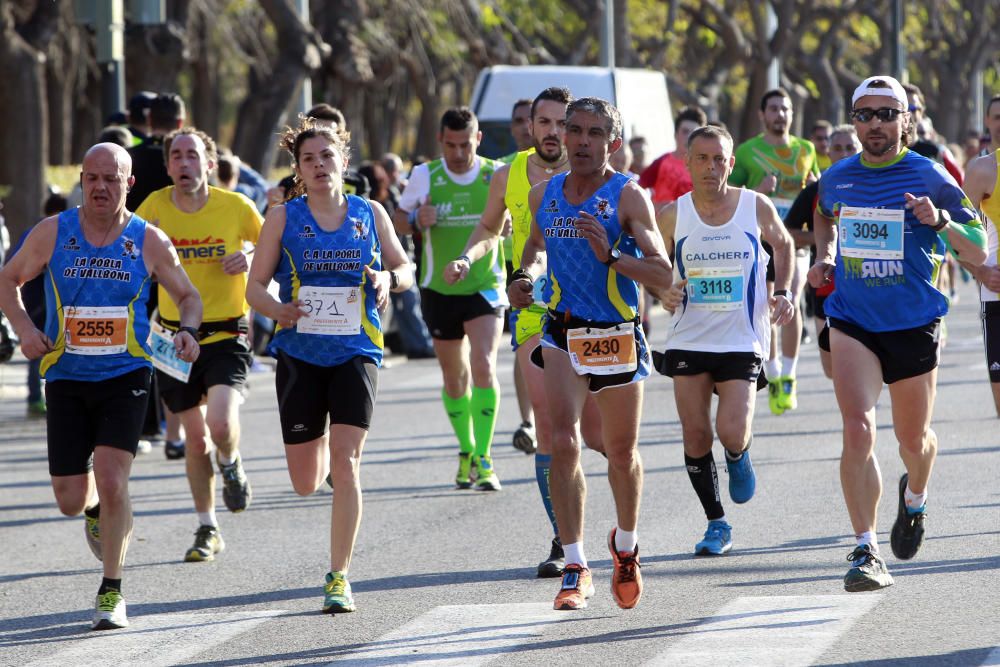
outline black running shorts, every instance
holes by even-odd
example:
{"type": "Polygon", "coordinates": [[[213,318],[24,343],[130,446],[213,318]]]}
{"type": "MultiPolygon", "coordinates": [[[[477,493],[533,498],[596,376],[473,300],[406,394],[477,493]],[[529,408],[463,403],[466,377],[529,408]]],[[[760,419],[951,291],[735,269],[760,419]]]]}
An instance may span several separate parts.
{"type": "MultiPolygon", "coordinates": [[[[925,374],[937,367],[940,355],[940,317],[926,325],[909,329],[881,332],[870,332],[852,323],[829,316],[827,327],[837,330],[857,340],[874,353],[879,358],[884,382],[888,384],[925,374]]],[[[829,350],[829,343],[825,349],[829,350]]]]}
{"type": "Polygon", "coordinates": [[[505,308],[492,306],[486,298],[478,293],[467,295],[445,295],[430,289],[421,289],[421,303],[423,318],[432,337],[441,340],[460,340],[465,337],[464,323],[479,317],[491,315],[502,319],[505,308]]]}
{"type": "Polygon", "coordinates": [[[242,336],[225,339],[201,347],[199,357],[192,367],[188,382],[184,383],[158,370],[157,377],[162,398],[169,409],[175,414],[198,406],[206,396],[209,388],[216,385],[230,386],[244,394],[249,370],[252,363],[252,356],[246,337],[242,336]]]}
{"type": "Polygon", "coordinates": [[[981,302],[981,314],[987,365],[991,384],[1000,382],[1000,302],[981,302]]]}

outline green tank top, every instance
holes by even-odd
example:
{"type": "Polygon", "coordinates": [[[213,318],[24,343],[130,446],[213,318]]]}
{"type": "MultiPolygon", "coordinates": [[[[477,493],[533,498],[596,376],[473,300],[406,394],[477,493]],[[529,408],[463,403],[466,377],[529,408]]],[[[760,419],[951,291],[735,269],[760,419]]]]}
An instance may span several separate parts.
{"type": "Polygon", "coordinates": [[[521,258],[526,240],[530,234],[531,216],[529,204],[529,195],[531,187],[527,174],[528,158],[534,152],[534,148],[517,153],[510,166],[504,200],[506,206],[512,217],[512,248],[511,261],[515,270],[521,268],[521,258]]]}
{"type": "Polygon", "coordinates": [[[503,248],[499,247],[474,263],[465,279],[449,286],[443,279],[443,267],[463,253],[469,238],[480,220],[488,199],[490,181],[494,173],[503,164],[480,156],[479,175],[470,185],[458,185],[448,176],[441,159],[427,163],[430,182],[429,199],[437,207],[437,222],[424,232],[422,272],[420,286],[447,295],[462,295],[498,291],[505,283],[505,266],[503,248]]]}

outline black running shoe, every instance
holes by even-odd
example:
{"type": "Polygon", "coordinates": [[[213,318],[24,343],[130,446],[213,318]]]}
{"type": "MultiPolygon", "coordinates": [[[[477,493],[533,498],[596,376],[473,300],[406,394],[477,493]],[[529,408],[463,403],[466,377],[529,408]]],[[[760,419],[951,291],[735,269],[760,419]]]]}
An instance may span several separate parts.
{"type": "Polygon", "coordinates": [[[897,517],[892,529],[890,539],[891,548],[894,555],[901,560],[907,560],[913,558],[921,546],[924,534],[924,524],[926,513],[923,507],[918,511],[910,512],[905,503],[905,492],[908,482],[908,474],[904,473],[900,479],[899,488],[899,501],[897,517]]]}
{"type": "Polygon", "coordinates": [[[173,441],[167,440],[164,444],[164,452],[166,459],[171,460],[181,459],[185,457],[185,441],[173,441]]]}
{"type": "Polygon", "coordinates": [[[537,574],[538,578],[553,578],[562,576],[565,566],[564,553],[560,538],[556,537],[552,540],[550,553],[547,559],[540,562],[537,568],[537,574]]]}
{"type": "Polygon", "coordinates": [[[873,591],[893,585],[893,580],[887,569],[886,565],[877,552],[873,552],[869,544],[863,544],[858,546],[848,555],[847,560],[853,564],[844,578],[845,591],[852,592],[873,591]]]}
{"type": "Polygon", "coordinates": [[[201,562],[214,560],[215,554],[222,552],[225,548],[225,544],[217,527],[208,525],[201,525],[195,533],[195,540],[193,546],[189,548],[185,555],[185,562],[201,562]]]}
{"type": "Polygon", "coordinates": [[[222,491],[224,503],[229,510],[234,513],[243,511],[249,507],[252,499],[252,491],[242,466],[241,458],[237,457],[231,465],[219,465],[223,481],[223,487],[222,491]]]}

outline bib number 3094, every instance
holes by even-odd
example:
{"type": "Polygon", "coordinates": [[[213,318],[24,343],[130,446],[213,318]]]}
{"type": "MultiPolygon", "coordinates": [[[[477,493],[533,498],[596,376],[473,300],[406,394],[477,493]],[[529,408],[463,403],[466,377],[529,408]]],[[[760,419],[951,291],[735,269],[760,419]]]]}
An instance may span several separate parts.
{"type": "Polygon", "coordinates": [[[571,363],[577,374],[609,375],[636,371],[637,364],[634,323],[630,322],[606,329],[575,328],[567,330],[567,344],[571,363]]]}
{"type": "Polygon", "coordinates": [[[870,259],[904,259],[904,211],[895,209],[880,209],[843,206],[839,213],[839,233],[841,253],[847,257],[870,259]]]}

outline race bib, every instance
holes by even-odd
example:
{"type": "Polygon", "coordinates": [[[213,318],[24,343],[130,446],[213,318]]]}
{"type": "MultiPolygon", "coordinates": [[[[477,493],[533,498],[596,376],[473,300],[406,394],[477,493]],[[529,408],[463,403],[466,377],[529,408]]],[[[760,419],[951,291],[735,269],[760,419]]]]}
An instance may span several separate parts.
{"type": "Polygon", "coordinates": [[[772,198],[771,200],[776,209],[781,220],[784,221],[790,209],[793,204],[793,200],[781,198],[772,198]]]}
{"type": "Polygon", "coordinates": [[[884,209],[851,207],[843,206],[839,213],[839,234],[841,254],[846,257],[869,259],[904,259],[904,211],[896,209],[884,209]]]}
{"type": "Polygon", "coordinates": [[[744,275],[741,267],[693,268],[688,271],[686,288],[689,306],[696,308],[717,311],[730,311],[739,309],[743,306],[744,284],[744,275]]]}
{"type": "Polygon", "coordinates": [[[64,311],[66,353],[85,355],[110,355],[126,352],[127,346],[128,310],[126,306],[99,307],[85,307],[67,306],[64,311]]]}
{"type": "Polygon", "coordinates": [[[298,293],[298,298],[303,304],[302,309],[309,313],[309,317],[300,318],[297,322],[298,333],[326,335],[354,335],[359,333],[361,328],[361,287],[328,287],[302,286],[298,293]]]}
{"type": "Polygon", "coordinates": [[[535,280],[533,284],[533,296],[534,304],[543,307],[547,307],[547,303],[544,298],[544,292],[548,284],[548,275],[542,275],[535,280]]]}
{"type": "Polygon", "coordinates": [[[628,322],[608,329],[575,328],[567,330],[567,345],[571,363],[577,374],[609,375],[630,372],[637,370],[637,358],[635,340],[634,323],[628,322]]]}
{"type": "Polygon", "coordinates": [[[177,357],[173,339],[175,334],[156,322],[151,322],[149,343],[153,354],[152,363],[155,368],[184,383],[188,382],[192,366],[192,362],[184,361],[177,357]]]}

